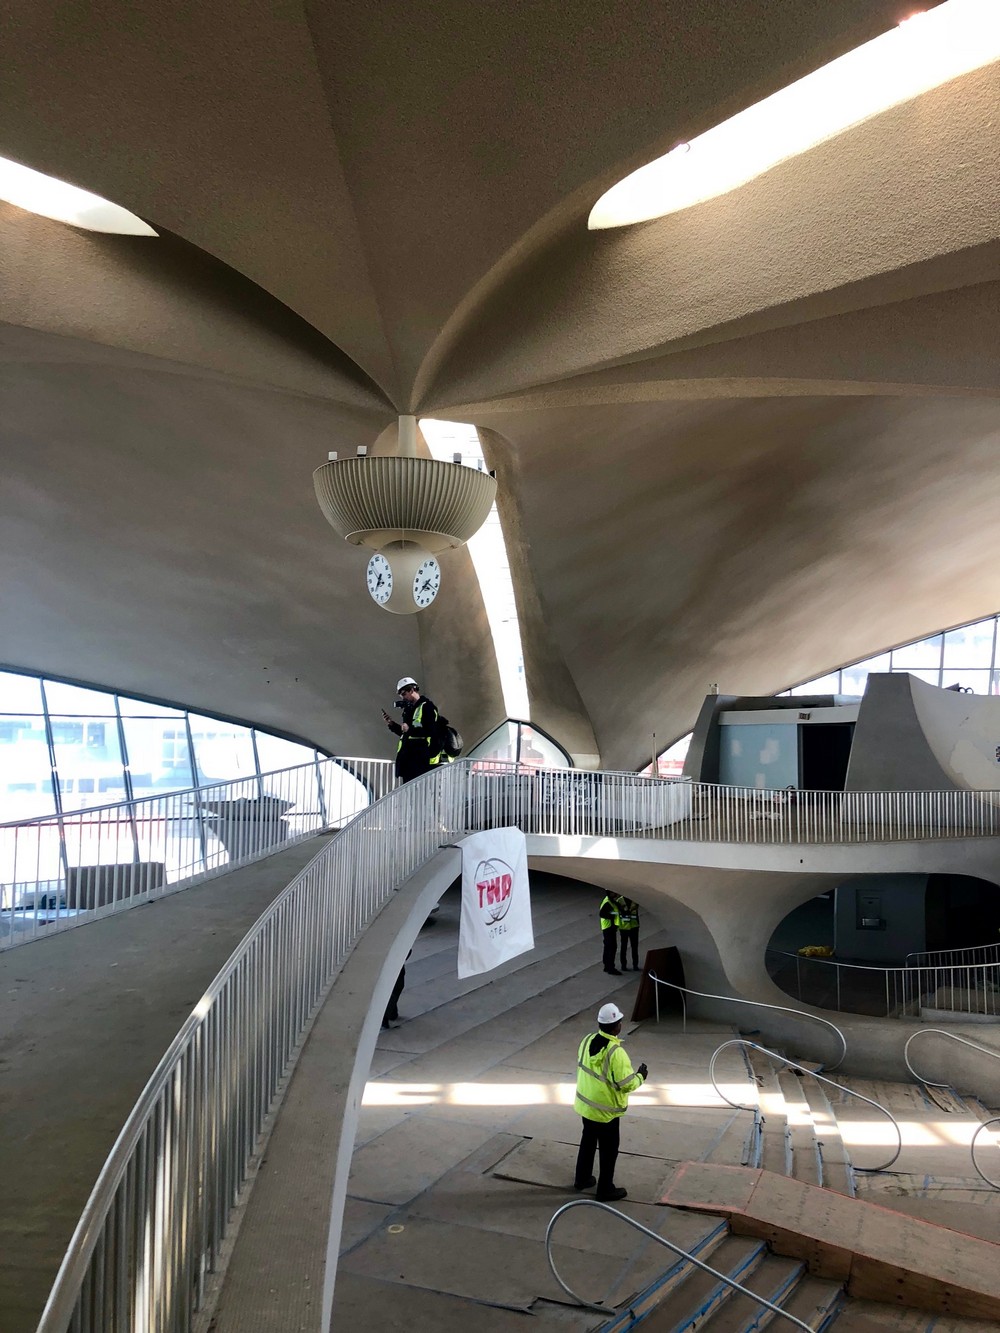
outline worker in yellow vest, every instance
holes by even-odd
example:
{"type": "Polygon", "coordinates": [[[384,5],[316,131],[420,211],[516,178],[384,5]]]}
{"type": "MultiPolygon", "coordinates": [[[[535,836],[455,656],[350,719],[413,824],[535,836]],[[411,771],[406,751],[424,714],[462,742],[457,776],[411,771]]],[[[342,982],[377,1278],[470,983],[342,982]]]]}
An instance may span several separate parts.
{"type": "Polygon", "coordinates": [[[627,1189],[614,1185],[614,1175],[620,1140],[620,1119],[627,1109],[630,1093],[641,1087],[649,1074],[644,1062],[634,1071],[620,1040],[623,1013],[614,1003],[606,1003],[597,1014],[598,1031],[585,1036],[578,1050],[577,1086],[574,1109],[581,1117],[583,1126],[577,1161],[574,1188],[579,1192],[597,1184],[596,1199],[603,1201],[616,1201],[627,1197],[627,1189]],[[595,1152],[599,1153],[600,1178],[596,1180],[593,1173],[595,1152]]]}
{"type": "Polygon", "coordinates": [[[605,972],[616,976],[621,974],[615,966],[619,923],[619,906],[624,900],[619,894],[607,894],[600,904],[599,915],[602,931],[603,955],[603,967],[605,972]]]}
{"type": "Polygon", "coordinates": [[[638,971],[639,906],[630,898],[621,898],[618,909],[620,946],[620,967],[623,972],[629,970],[626,959],[629,948],[631,951],[632,969],[638,971]]]}

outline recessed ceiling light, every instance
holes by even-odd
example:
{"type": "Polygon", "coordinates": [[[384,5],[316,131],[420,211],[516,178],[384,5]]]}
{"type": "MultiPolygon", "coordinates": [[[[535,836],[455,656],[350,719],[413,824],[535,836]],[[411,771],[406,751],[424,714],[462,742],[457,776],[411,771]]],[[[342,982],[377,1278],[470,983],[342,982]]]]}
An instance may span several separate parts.
{"type": "Polygon", "coordinates": [[[727,193],[781,163],[886,110],[1000,58],[1000,0],[947,0],[931,10],[902,20],[899,26],[850,52],[630,174],[601,197],[591,210],[588,225],[592,230],[628,225],[669,214],[727,193]]]}
{"type": "Polygon", "coordinates": [[[0,199],[30,212],[91,231],[132,235],[157,236],[156,232],[143,221],[127,210],[96,195],[5,158],[0,158],[0,199]]]}

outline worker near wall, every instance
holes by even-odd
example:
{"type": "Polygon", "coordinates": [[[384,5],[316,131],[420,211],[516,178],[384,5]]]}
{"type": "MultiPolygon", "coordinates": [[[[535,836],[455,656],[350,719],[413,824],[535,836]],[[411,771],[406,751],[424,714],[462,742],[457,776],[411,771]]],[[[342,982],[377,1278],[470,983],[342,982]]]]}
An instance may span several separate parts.
{"type": "Polygon", "coordinates": [[[637,902],[624,896],[619,902],[618,908],[620,945],[620,967],[623,972],[629,970],[626,959],[628,950],[631,949],[632,969],[638,971],[639,908],[637,902]]]}
{"type": "Polygon", "coordinates": [[[603,967],[605,972],[612,975],[622,975],[615,966],[619,923],[619,905],[623,900],[620,895],[607,894],[600,904],[599,915],[602,930],[603,952],[603,967]]]}
{"type": "Polygon", "coordinates": [[[405,783],[424,774],[439,764],[449,762],[448,755],[444,753],[438,710],[432,701],[421,693],[417,681],[411,677],[403,677],[398,681],[396,689],[398,697],[395,707],[402,709],[399,723],[394,721],[386,711],[382,710],[382,716],[389,729],[399,737],[395,759],[395,773],[400,782],[405,783]]]}
{"type": "Polygon", "coordinates": [[[603,1201],[616,1201],[627,1197],[627,1189],[615,1185],[614,1176],[620,1141],[620,1120],[628,1108],[629,1095],[644,1083],[648,1075],[647,1066],[642,1062],[635,1071],[619,1039],[624,1014],[614,1003],[607,1003],[597,1012],[598,1031],[585,1036],[578,1050],[577,1086],[574,1109],[582,1118],[582,1132],[577,1161],[574,1189],[581,1191],[597,1184],[596,1199],[603,1201]],[[596,1151],[599,1155],[599,1180],[592,1173],[596,1151]]]}

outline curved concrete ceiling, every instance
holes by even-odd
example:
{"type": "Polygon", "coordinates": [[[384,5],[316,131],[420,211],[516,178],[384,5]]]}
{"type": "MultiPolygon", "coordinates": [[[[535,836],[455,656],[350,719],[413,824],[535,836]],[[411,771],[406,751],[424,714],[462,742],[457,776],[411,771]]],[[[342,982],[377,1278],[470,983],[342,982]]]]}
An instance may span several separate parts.
{"type": "Polygon", "coordinates": [[[585,217],[600,192],[629,170],[889,27],[902,16],[897,0],[680,0],[474,5],[468,0],[350,4],[164,6],[147,0],[70,9],[51,0],[11,0],[0,94],[0,152],[124,204],[163,233],[157,240],[85,235],[0,205],[0,420],[4,651],[7,664],[95,681],[245,717],[345,751],[386,752],[377,710],[398,674],[417,673],[469,737],[489,730],[504,714],[481,601],[466,554],[449,556],[443,597],[420,621],[387,616],[367,602],[361,558],[326,529],[312,498],[310,473],[330,449],[370,443],[399,410],[474,421],[500,474],[535,718],[572,749],[624,767],[643,762],[651,730],[665,743],[689,727],[709,680],[740,692],[764,691],[996,607],[1000,491],[997,341],[1000,306],[1000,92],[996,65],[966,76],[851,130],[724,197],[635,229],[588,234],[585,217]]]}

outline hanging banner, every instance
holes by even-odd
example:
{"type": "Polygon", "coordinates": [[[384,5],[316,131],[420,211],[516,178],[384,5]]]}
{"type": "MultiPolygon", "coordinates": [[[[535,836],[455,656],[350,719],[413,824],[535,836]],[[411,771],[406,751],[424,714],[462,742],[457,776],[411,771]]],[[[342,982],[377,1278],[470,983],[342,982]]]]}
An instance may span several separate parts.
{"type": "Polygon", "coordinates": [[[525,836],[519,828],[509,827],[479,832],[460,841],[463,859],[461,916],[458,956],[458,977],[463,978],[490,971],[504,962],[534,947],[525,836]]]}

